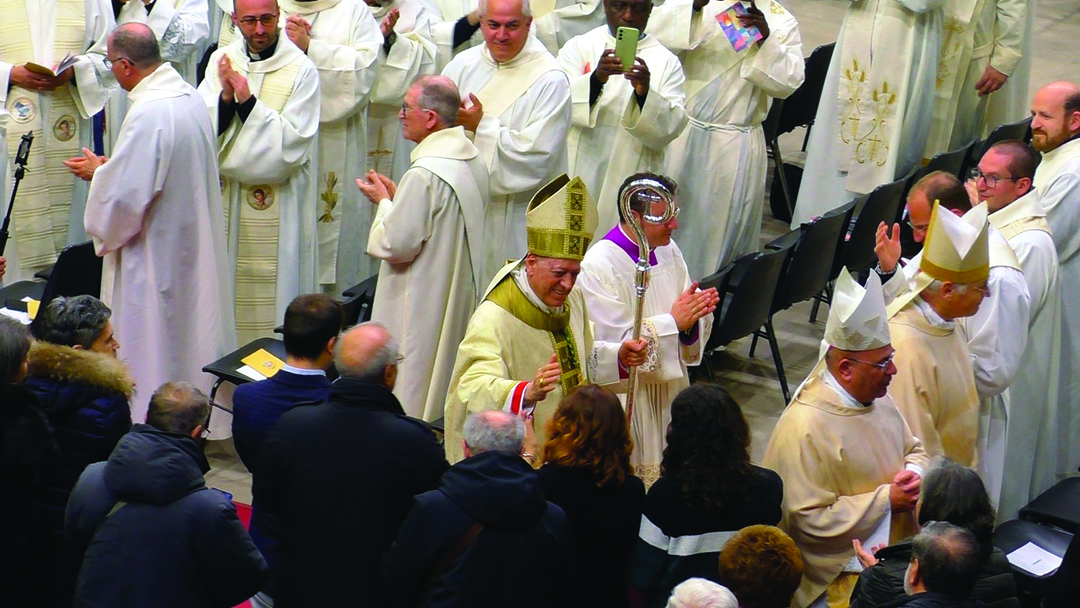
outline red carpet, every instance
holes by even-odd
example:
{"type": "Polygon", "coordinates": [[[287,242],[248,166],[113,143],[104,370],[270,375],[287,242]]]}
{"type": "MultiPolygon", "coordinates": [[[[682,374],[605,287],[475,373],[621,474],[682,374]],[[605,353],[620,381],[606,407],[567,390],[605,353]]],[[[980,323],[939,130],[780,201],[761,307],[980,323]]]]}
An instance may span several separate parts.
{"type": "MultiPolygon", "coordinates": [[[[251,507],[250,505],[234,501],[238,516],[246,531],[249,528],[251,516],[251,507]]],[[[251,608],[251,602],[246,601],[236,607],[237,608],[251,608]]]]}

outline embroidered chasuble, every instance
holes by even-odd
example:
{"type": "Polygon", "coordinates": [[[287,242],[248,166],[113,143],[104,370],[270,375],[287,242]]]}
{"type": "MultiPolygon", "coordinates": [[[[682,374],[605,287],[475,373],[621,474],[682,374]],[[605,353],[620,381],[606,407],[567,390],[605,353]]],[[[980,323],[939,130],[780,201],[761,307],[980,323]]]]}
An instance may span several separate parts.
{"type": "Polygon", "coordinates": [[[507,409],[515,411],[510,402],[518,404],[525,383],[534,379],[539,368],[547,365],[552,354],[556,352],[562,370],[559,385],[535,406],[533,423],[538,447],[546,442],[546,425],[564,395],[575,386],[591,381],[582,364],[582,356],[589,356],[593,347],[592,334],[588,324],[583,295],[579,287],[571,291],[561,311],[553,314],[539,309],[521,291],[511,273],[522,261],[516,261],[506,266],[496,275],[485,297],[472,317],[460,346],[447,396],[445,419],[447,458],[453,463],[463,459],[461,441],[464,422],[468,414],[486,410],[507,409]]]}
{"type": "MultiPolygon", "coordinates": [[[[7,282],[18,280],[54,263],[58,254],[71,239],[82,240],[82,209],[87,187],[62,164],[64,160],[81,155],[81,148],[90,145],[92,135],[90,117],[102,108],[116,82],[103,64],[107,32],[112,26],[111,9],[86,0],[51,0],[40,2],[21,0],[1,0],[0,8],[0,62],[14,66],[32,62],[50,68],[70,54],[80,57],[73,69],[75,78],[53,91],[28,90],[9,82],[1,94],[7,114],[4,165],[14,161],[23,134],[31,132],[34,137],[26,172],[20,185],[11,220],[8,259],[7,282]],[[79,204],[73,209],[73,197],[79,204]]],[[[9,201],[11,168],[5,174],[4,205],[9,201]]]]}
{"type": "Polygon", "coordinates": [[[245,122],[236,115],[218,139],[229,252],[236,269],[236,320],[238,339],[242,343],[270,334],[283,317],[286,306],[297,294],[315,292],[315,268],[317,245],[315,238],[315,195],[313,147],[318,126],[318,75],[310,60],[282,34],[272,56],[262,61],[250,61],[242,38],[213,54],[200,90],[209,107],[216,129],[221,88],[217,67],[222,55],[227,54],[235,70],[246,77],[256,104],[245,122]]]}
{"type": "Polygon", "coordinates": [[[912,535],[916,530],[913,513],[892,513],[889,495],[891,482],[901,470],[928,469],[930,459],[896,407],[891,396],[887,395],[864,407],[847,406],[819,373],[825,366],[819,362],[785,409],[771,435],[762,465],[778,473],[784,481],[783,516],[779,526],[790,535],[802,552],[805,563],[804,575],[791,605],[797,608],[806,608],[827,590],[846,571],[856,571],[852,565],[854,554],[852,540],[858,537],[863,543],[882,530],[890,543],[912,535]]]}
{"type": "Polygon", "coordinates": [[[953,0],[944,7],[941,44],[935,91],[934,113],[924,158],[928,160],[939,153],[958,149],[979,137],[988,102],[995,94],[980,97],[975,85],[982,77],[988,65],[1008,76],[1014,72],[1023,52],[1022,45],[1026,14],[1026,0],[953,0]]]}

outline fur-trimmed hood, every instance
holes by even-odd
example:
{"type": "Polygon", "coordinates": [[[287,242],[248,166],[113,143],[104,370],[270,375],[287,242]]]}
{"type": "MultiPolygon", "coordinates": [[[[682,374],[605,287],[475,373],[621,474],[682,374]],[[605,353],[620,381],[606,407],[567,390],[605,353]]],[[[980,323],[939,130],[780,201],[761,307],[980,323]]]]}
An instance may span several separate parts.
{"type": "Polygon", "coordinates": [[[39,341],[33,341],[29,355],[29,378],[47,378],[59,382],[85,384],[109,393],[120,393],[129,401],[134,391],[134,382],[125,364],[113,357],[100,353],[39,341]]]}

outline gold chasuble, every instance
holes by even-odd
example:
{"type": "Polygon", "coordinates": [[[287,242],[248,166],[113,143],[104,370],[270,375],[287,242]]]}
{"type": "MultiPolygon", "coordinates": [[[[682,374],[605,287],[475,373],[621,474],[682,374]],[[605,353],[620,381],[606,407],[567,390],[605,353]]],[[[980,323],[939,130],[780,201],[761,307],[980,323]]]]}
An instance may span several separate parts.
{"type": "MultiPolygon", "coordinates": [[[[248,184],[222,174],[223,196],[224,201],[234,200],[237,195],[247,204],[238,205],[239,213],[236,258],[236,325],[239,342],[243,343],[269,334],[280,321],[276,306],[281,205],[277,203],[277,184],[269,183],[248,184]]],[[[281,113],[292,94],[295,82],[305,56],[300,56],[279,69],[267,72],[259,88],[252,86],[251,91],[268,109],[281,113]]],[[[235,142],[240,130],[237,120],[224,135],[225,142],[220,157],[227,157],[235,142]]],[[[234,53],[229,53],[234,69],[248,78],[247,61],[240,63],[234,53]]],[[[231,221],[232,205],[225,204],[227,243],[232,241],[228,232],[234,225],[231,221]]],[[[259,62],[252,62],[249,69],[261,67],[259,62]]]]}
{"type": "MultiPolygon", "coordinates": [[[[485,297],[471,318],[458,352],[445,406],[445,443],[448,461],[454,463],[464,459],[462,444],[464,422],[469,414],[489,410],[502,410],[522,414],[533,408],[533,427],[538,447],[546,443],[546,426],[562,398],[577,386],[590,381],[586,369],[581,366],[582,354],[590,355],[594,348],[582,289],[572,288],[561,308],[547,306],[534,292],[526,277],[524,259],[506,264],[497,274],[489,286],[485,297]],[[556,354],[561,370],[559,384],[538,403],[525,401],[528,386],[540,368],[548,364],[552,354],[556,354]]],[[[595,205],[581,180],[562,175],[539,191],[530,202],[526,219],[530,254],[540,257],[580,261],[591,240],[597,221],[595,205]]]]}
{"type": "MultiPolygon", "coordinates": [[[[27,169],[19,188],[18,201],[12,213],[12,235],[17,243],[21,266],[29,272],[52,264],[66,243],[73,188],[73,176],[61,161],[80,155],[78,130],[81,114],[72,95],[73,84],[69,83],[49,92],[31,91],[12,84],[7,95],[6,109],[11,118],[6,127],[9,156],[14,160],[23,134],[32,131],[34,138],[27,169]],[[47,104],[53,124],[43,124],[43,102],[47,104]]],[[[6,63],[17,65],[38,61],[33,47],[25,0],[0,0],[0,55],[6,63]]],[[[61,60],[69,53],[77,55],[83,52],[85,28],[85,0],[56,0],[55,38],[52,56],[61,60]]]]}

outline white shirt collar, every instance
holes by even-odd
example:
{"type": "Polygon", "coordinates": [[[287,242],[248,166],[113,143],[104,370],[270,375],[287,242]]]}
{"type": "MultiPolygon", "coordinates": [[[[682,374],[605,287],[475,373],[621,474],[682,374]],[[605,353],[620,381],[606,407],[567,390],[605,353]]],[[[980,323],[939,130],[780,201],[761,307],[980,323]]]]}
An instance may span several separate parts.
{"type": "Polygon", "coordinates": [[[545,304],[535,292],[529,283],[526,272],[525,264],[521,263],[511,271],[511,275],[524,295],[531,303],[542,311],[552,314],[562,314],[564,307],[554,308],[545,304]]]}
{"type": "Polygon", "coordinates": [[[293,374],[307,376],[326,376],[325,370],[319,369],[314,369],[298,368],[285,363],[281,369],[293,374]]]}
{"type": "Polygon", "coordinates": [[[831,373],[827,368],[821,371],[821,376],[824,381],[840,398],[842,405],[854,409],[864,409],[869,406],[860,402],[842,387],[836,378],[831,373]]]}

